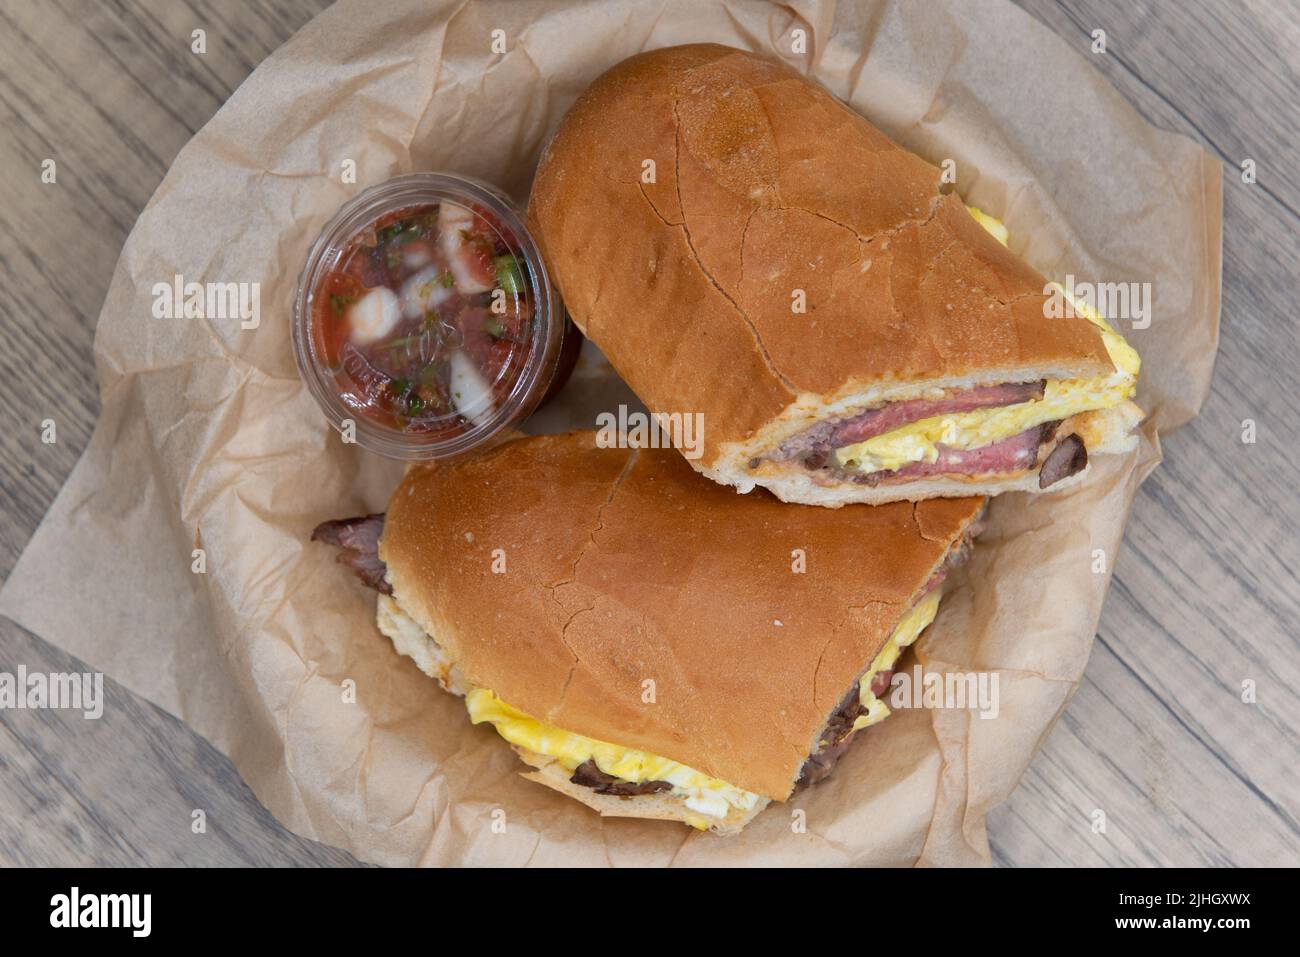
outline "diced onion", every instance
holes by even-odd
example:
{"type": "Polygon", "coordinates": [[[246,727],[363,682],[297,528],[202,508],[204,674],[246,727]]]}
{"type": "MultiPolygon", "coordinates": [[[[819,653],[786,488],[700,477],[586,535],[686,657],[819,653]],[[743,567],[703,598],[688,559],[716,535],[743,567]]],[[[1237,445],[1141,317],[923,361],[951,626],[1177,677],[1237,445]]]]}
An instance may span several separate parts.
{"type": "Polygon", "coordinates": [[[435,265],[431,265],[410,276],[402,286],[401,299],[402,315],[407,318],[418,318],[450,297],[455,291],[443,284],[444,271],[435,265]]]}
{"type": "Polygon", "coordinates": [[[349,307],[348,320],[351,340],[356,344],[363,345],[375,342],[390,333],[400,321],[401,311],[398,296],[386,287],[376,287],[368,291],[349,307]]]}
{"type": "Polygon", "coordinates": [[[445,255],[459,291],[465,294],[472,294],[487,291],[493,288],[492,282],[476,274],[472,257],[473,253],[463,234],[475,228],[475,218],[471,211],[456,204],[444,203],[440,210],[439,235],[440,247],[445,255]]]}
{"type": "Polygon", "coordinates": [[[489,384],[472,360],[463,351],[455,351],[450,358],[450,378],[449,382],[452,401],[458,412],[476,425],[482,425],[490,419],[493,411],[493,403],[489,384]]]}

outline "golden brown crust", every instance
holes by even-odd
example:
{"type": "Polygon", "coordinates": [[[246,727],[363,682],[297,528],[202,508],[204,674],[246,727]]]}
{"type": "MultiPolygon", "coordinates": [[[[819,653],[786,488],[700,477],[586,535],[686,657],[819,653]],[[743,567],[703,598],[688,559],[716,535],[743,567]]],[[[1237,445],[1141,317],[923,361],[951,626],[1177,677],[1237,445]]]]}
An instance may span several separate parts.
{"type": "Polygon", "coordinates": [[[832,510],[786,506],[763,492],[744,496],[698,477],[675,450],[599,450],[592,431],[521,439],[469,459],[412,468],[393,496],[381,545],[397,601],[438,642],[470,684],[491,689],[512,705],[566,730],[659,754],[768,798],[784,800],[830,712],[869,663],[984,500],[968,498],[832,510]],[[806,556],[806,573],[792,571],[796,548],[806,556]],[[506,572],[493,574],[493,560],[504,553],[506,572]],[[653,682],[653,703],[644,703],[648,682],[653,682]]]}
{"type": "Polygon", "coordinates": [[[954,195],[940,196],[938,170],[899,146],[820,87],[777,61],[722,46],[701,44],[641,53],[607,71],[577,100],[541,159],[528,217],[575,320],[653,411],[705,413],[703,470],[731,460],[726,449],[756,437],[775,443],[800,425],[793,405],[817,407],[893,381],[904,392],[930,380],[1031,381],[1046,373],[1097,376],[1112,368],[1097,330],[1083,318],[1044,319],[1044,279],[985,232],[954,195]],[[792,293],[799,288],[807,296],[807,313],[792,313],[792,293]],[[641,181],[646,160],[654,161],[654,183],[641,181]]]}

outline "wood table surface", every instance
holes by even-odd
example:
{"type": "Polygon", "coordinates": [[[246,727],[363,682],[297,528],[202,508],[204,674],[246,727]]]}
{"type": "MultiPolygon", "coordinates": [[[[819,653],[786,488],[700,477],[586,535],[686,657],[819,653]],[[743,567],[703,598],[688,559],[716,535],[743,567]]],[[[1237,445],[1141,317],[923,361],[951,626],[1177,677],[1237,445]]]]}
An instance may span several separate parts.
{"type": "MultiPolygon", "coordinates": [[[[1213,393],[1197,420],[1164,441],[1165,459],[1138,494],[1084,682],[1012,797],[988,818],[993,860],[1000,865],[1255,865],[1300,863],[1300,655],[1300,431],[1290,403],[1300,392],[1300,328],[1295,309],[1300,221],[1300,6],[1271,0],[1020,0],[1028,11],[1085,54],[1098,27],[1107,33],[1107,52],[1090,55],[1099,69],[1152,123],[1193,137],[1224,164],[1223,319],[1213,393]],[[1255,160],[1257,182],[1242,182],[1240,163],[1255,160]],[[1245,420],[1254,422],[1255,442],[1242,441],[1245,420]],[[1104,833],[1093,828],[1098,809],[1106,815],[1104,833]]],[[[91,349],[94,325],[123,241],[177,152],[258,64],[327,1],[0,0],[0,333],[0,575],[7,575],[88,441],[99,408],[91,349]],[[42,444],[39,424],[49,416],[60,422],[57,444],[42,444]],[[41,163],[57,160],[57,187],[41,184],[41,163]],[[190,53],[191,31],[207,30],[207,54],[190,53]]],[[[288,834],[261,806],[226,759],[176,719],[106,679],[107,707],[98,722],[60,711],[0,711],[0,865],[328,865],[356,863],[347,853],[288,834]],[[190,812],[207,809],[207,834],[191,834],[190,812]]],[[[85,670],[73,658],[0,618],[0,672],[85,670]]]]}

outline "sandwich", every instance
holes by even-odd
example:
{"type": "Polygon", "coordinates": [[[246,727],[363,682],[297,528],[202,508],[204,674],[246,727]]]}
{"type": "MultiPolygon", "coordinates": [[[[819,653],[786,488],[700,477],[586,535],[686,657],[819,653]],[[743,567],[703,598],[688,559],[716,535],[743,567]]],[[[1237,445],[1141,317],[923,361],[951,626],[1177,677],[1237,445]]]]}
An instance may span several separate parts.
{"type": "Polygon", "coordinates": [[[578,98],[541,156],[527,219],[572,316],[654,414],[670,423],[675,415],[703,414],[703,449],[690,463],[713,480],[746,492],[760,485],[786,501],[827,506],[1062,488],[1085,479],[1090,456],[1130,451],[1142,413],[1132,401],[1140,366],[1138,355],[1087,301],[1073,302],[1006,247],[1002,225],[968,206],[942,183],[941,170],[904,149],[815,83],[775,60],[711,43],[644,52],[613,67],[578,98]]]}
{"type": "Polygon", "coordinates": [[[789,507],[763,492],[743,497],[698,477],[674,449],[599,449],[593,431],[517,439],[474,457],[411,467],[383,513],[326,522],[311,537],[342,549],[337,556],[377,593],[377,629],[447,691],[464,697],[470,721],[493,727],[530,769],[525,776],[608,816],[672,820],[725,835],[738,832],[771,801],[783,801],[828,776],[859,732],[889,716],[888,689],[897,660],[935,618],[950,571],[968,557],[986,502],[975,496],[832,511],[789,507]]]}

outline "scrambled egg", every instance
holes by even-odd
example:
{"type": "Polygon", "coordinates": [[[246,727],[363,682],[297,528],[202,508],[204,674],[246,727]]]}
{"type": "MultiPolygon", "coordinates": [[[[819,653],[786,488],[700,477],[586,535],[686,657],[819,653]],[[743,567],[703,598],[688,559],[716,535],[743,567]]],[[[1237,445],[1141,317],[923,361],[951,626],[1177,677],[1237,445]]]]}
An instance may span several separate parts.
{"type": "Polygon", "coordinates": [[[860,682],[859,699],[866,712],[855,719],[853,730],[858,730],[874,724],[889,716],[891,710],[871,690],[872,680],[878,673],[892,669],[905,648],[913,643],[935,618],[942,595],[942,589],[936,587],[905,615],[860,682]]]}
{"type": "MultiPolygon", "coordinates": [[[[759,796],[664,757],[571,733],[539,720],[507,704],[490,690],[475,687],[466,694],[466,704],[473,724],[488,722],[510,743],[534,753],[552,757],[570,772],[590,759],[605,773],[629,782],[666,781],[673,785],[671,793],[684,797],[685,805],[702,816],[687,822],[699,829],[708,828],[709,818],[725,819],[731,807],[748,811],[760,800],[759,796]]],[[[869,712],[855,720],[855,730],[878,722],[890,714],[888,707],[869,690],[873,678],[879,671],[892,668],[905,647],[913,643],[935,617],[941,598],[941,589],[934,589],[903,617],[861,681],[860,699],[869,712]]]]}
{"type": "MultiPolygon", "coordinates": [[[[1098,327],[1116,372],[1096,379],[1047,380],[1043,398],[1010,406],[944,414],[910,423],[888,433],[836,450],[835,455],[840,466],[866,472],[898,469],[913,462],[936,462],[939,445],[968,451],[1005,439],[1047,422],[1061,420],[1077,414],[1119,406],[1134,394],[1141,361],[1137,353],[1093,308],[1070,297],[1075,313],[1086,318],[1098,327]]],[[[1005,246],[1008,232],[1003,224],[974,207],[969,207],[973,217],[1005,246]]],[[[1068,294],[1056,283],[1051,284],[1063,298],[1068,294]]]]}
{"type": "MultiPolygon", "coordinates": [[[[479,688],[468,692],[466,703],[473,723],[490,722],[507,741],[527,750],[554,758],[570,772],[590,759],[606,774],[631,782],[666,781],[673,785],[673,793],[684,795],[687,808],[720,820],[726,817],[731,807],[749,811],[759,800],[759,796],[702,773],[672,760],[631,748],[623,747],[562,730],[532,717],[507,704],[489,690],[479,688]]],[[[695,826],[708,826],[704,821],[695,826]]]]}

